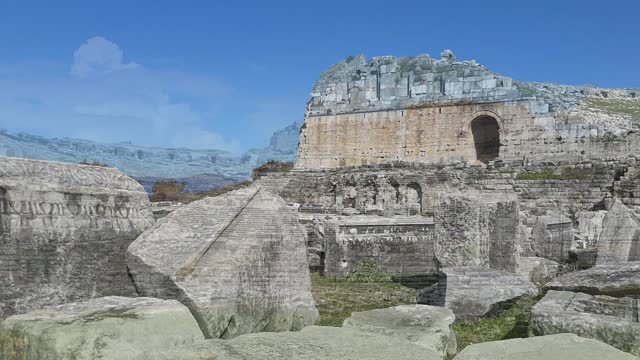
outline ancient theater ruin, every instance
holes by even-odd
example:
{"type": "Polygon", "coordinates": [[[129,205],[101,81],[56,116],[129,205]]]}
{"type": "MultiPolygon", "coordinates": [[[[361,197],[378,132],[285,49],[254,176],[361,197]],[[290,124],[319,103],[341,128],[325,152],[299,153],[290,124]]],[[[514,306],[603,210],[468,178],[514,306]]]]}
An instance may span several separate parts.
{"type": "MultiPolygon", "coordinates": [[[[559,263],[572,259],[593,264],[600,246],[615,247],[617,261],[634,259],[633,247],[635,228],[624,232],[626,245],[618,246],[617,229],[603,230],[608,209],[616,202],[616,211],[629,212],[624,224],[637,227],[636,212],[640,208],[637,187],[640,178],[637,163],[640,152],[639,120],[636,114],[619,109],[638,106],[637,89],[605,89],[520,82],[494,73],[474,61],[458,62],[451,51],[444,51],[438,61],[425,54],[414,58],[376,57],[368,61],[363,55],[340,62],[324,73],[313,87],[300,137],[297,161],[292,171],[257,174],[259,184],[299,207],[299,219],[307,226],[310,266],[328,275],[348,275],[364,261],[376,264],[378,271],[400,275],[431,274],[434,284],[424,290],[423,301],[451,307],[460,319],[469,319],[493,313],[516,297],[537,292],[533,283],[551,275],[559,263]]],[[[601,254],[614,251],[602,248],[601,254]]]]}

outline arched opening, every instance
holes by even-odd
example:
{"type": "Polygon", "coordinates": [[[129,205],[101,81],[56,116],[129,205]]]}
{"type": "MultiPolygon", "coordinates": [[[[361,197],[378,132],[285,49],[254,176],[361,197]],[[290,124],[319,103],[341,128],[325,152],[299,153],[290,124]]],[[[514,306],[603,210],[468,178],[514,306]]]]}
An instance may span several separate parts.
{"type": "Polygon", "coordinates": [[[422,190],[419,184],[415,183],[411,183],[407,185],[406,202],[407,208],[410,215],[414,215],[422,213],[422,190]]]}
{"type": "Polygon", "coordinates": [[[490,116],[481,116],[473,120],[471,124],[471,128],[475,144],[476,156],[479,161],[486,162],[496,159],[499,155],[500,140],[499,131],[499,125],[496,119],[490,116]]]}

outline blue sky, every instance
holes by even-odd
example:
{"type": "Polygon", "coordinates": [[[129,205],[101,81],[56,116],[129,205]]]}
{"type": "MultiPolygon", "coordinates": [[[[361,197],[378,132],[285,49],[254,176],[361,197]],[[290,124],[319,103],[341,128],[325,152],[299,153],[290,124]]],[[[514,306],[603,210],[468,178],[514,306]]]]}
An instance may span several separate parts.
{"type": "Polygon", "coordinates": [[[49,1],[35,2],[26,0],[0,2],[0,128],[53,137],[76,137],[108,142],[125,141],[146,145],[220,148],[237,152],[266,145],[271,132],[303,118],[307,97],[317,77],[333,63],[356,54],[409,56],[427,53],[435,57],[445,48],[452,49],[460,60],[475,59],[493,71],[521,80],[619,87],[640,87],[640,1],[632,1],[474,1],[332,1],[49,1]]]}

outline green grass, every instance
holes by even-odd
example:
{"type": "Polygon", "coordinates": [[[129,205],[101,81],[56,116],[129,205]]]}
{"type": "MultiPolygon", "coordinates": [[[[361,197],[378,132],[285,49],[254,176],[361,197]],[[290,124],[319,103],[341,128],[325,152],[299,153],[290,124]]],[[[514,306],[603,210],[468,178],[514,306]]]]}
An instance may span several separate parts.
{"type": "Polygon", "coordinates": [[[496,316],[488,318],[484,318],[474,322],[465,324],[454,324],[453,328],[456,334],[458,346],[458,351],[460,351],[469,345],[485,342],[516,338],[528,337],[528,326],[531,309],[540,298],[539,296],[527,296],[521,298],[508,310],[496,316]]]}
{"type": "Polygon", "coordinates": [[[610,113],[631,116],[634,122],[640,123],[640,101],[635,100],[607,99],[591,97],[585,99],[587,107],[603,111],[610,113]]]}
{"type": "Polygon", "coordinates": [[[560,175],[549,169],[539,172],[521,172],[516,176],[516,180],[562,180],[581,179],[585,179],[593,176],[602,173],[602,169],[586,168],[575,168],[567,167],[562,169],[560,175]]]}
{"type": "Polygon", "coordinates": [[[412,304],[416,302],[416,290],[404,286],[394,282],[388,277],[382,275],[378,276],[369,274],[364,277],[355,276],[342,278],[323,277],[316,273],[312,273],[312,293],[316,301],[316,305],[320,313],[320,319],[317,325],[330,326],[342,326],[343,321],[350,316],[352,312],[363,311],[389,307],[404,304],[412,304]]]}

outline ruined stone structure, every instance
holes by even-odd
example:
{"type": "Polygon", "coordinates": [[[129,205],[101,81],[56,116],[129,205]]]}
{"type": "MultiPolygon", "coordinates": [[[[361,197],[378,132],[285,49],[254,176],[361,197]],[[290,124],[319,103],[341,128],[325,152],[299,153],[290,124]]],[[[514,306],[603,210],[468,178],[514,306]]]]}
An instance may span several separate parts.
{"type": "Polygon", "coordinates": [[[137,236],[154,223],[148,198],[141,185],[113,168],[8,158],[2,157],[0,161],[0,289],[0,318],[15,313],[21,313],[48,305],[52,305],[110,295],[136,296],[136,292],[127,272],[124,256],[127,247],[137,236]]]}
{"type": "Polygon", "coordinates": [[[631,101],[635,100],[636,90],[608,90],[523,83],[495,74],[473,61],[457,62],[450,52],[444,51],[440,61],[423,54],[415,58],[375,57],[370,62],[361,56],[338,63],[324,73],[313,88],[301,134],[296,167],[307,169],[330,168],[386,163],[396,161],[432,163],[458,161],[532,161],[566,159],[574,162],[631,154],[640,149],[638,135],[621,139],[622,144],[612,144],[608,136],[636,128],[638,124],[629,116],[617,114],[593,118],[597,110],[580,102],[584,96],[594,94],[607,98],[615,96],[631,101]]]}

